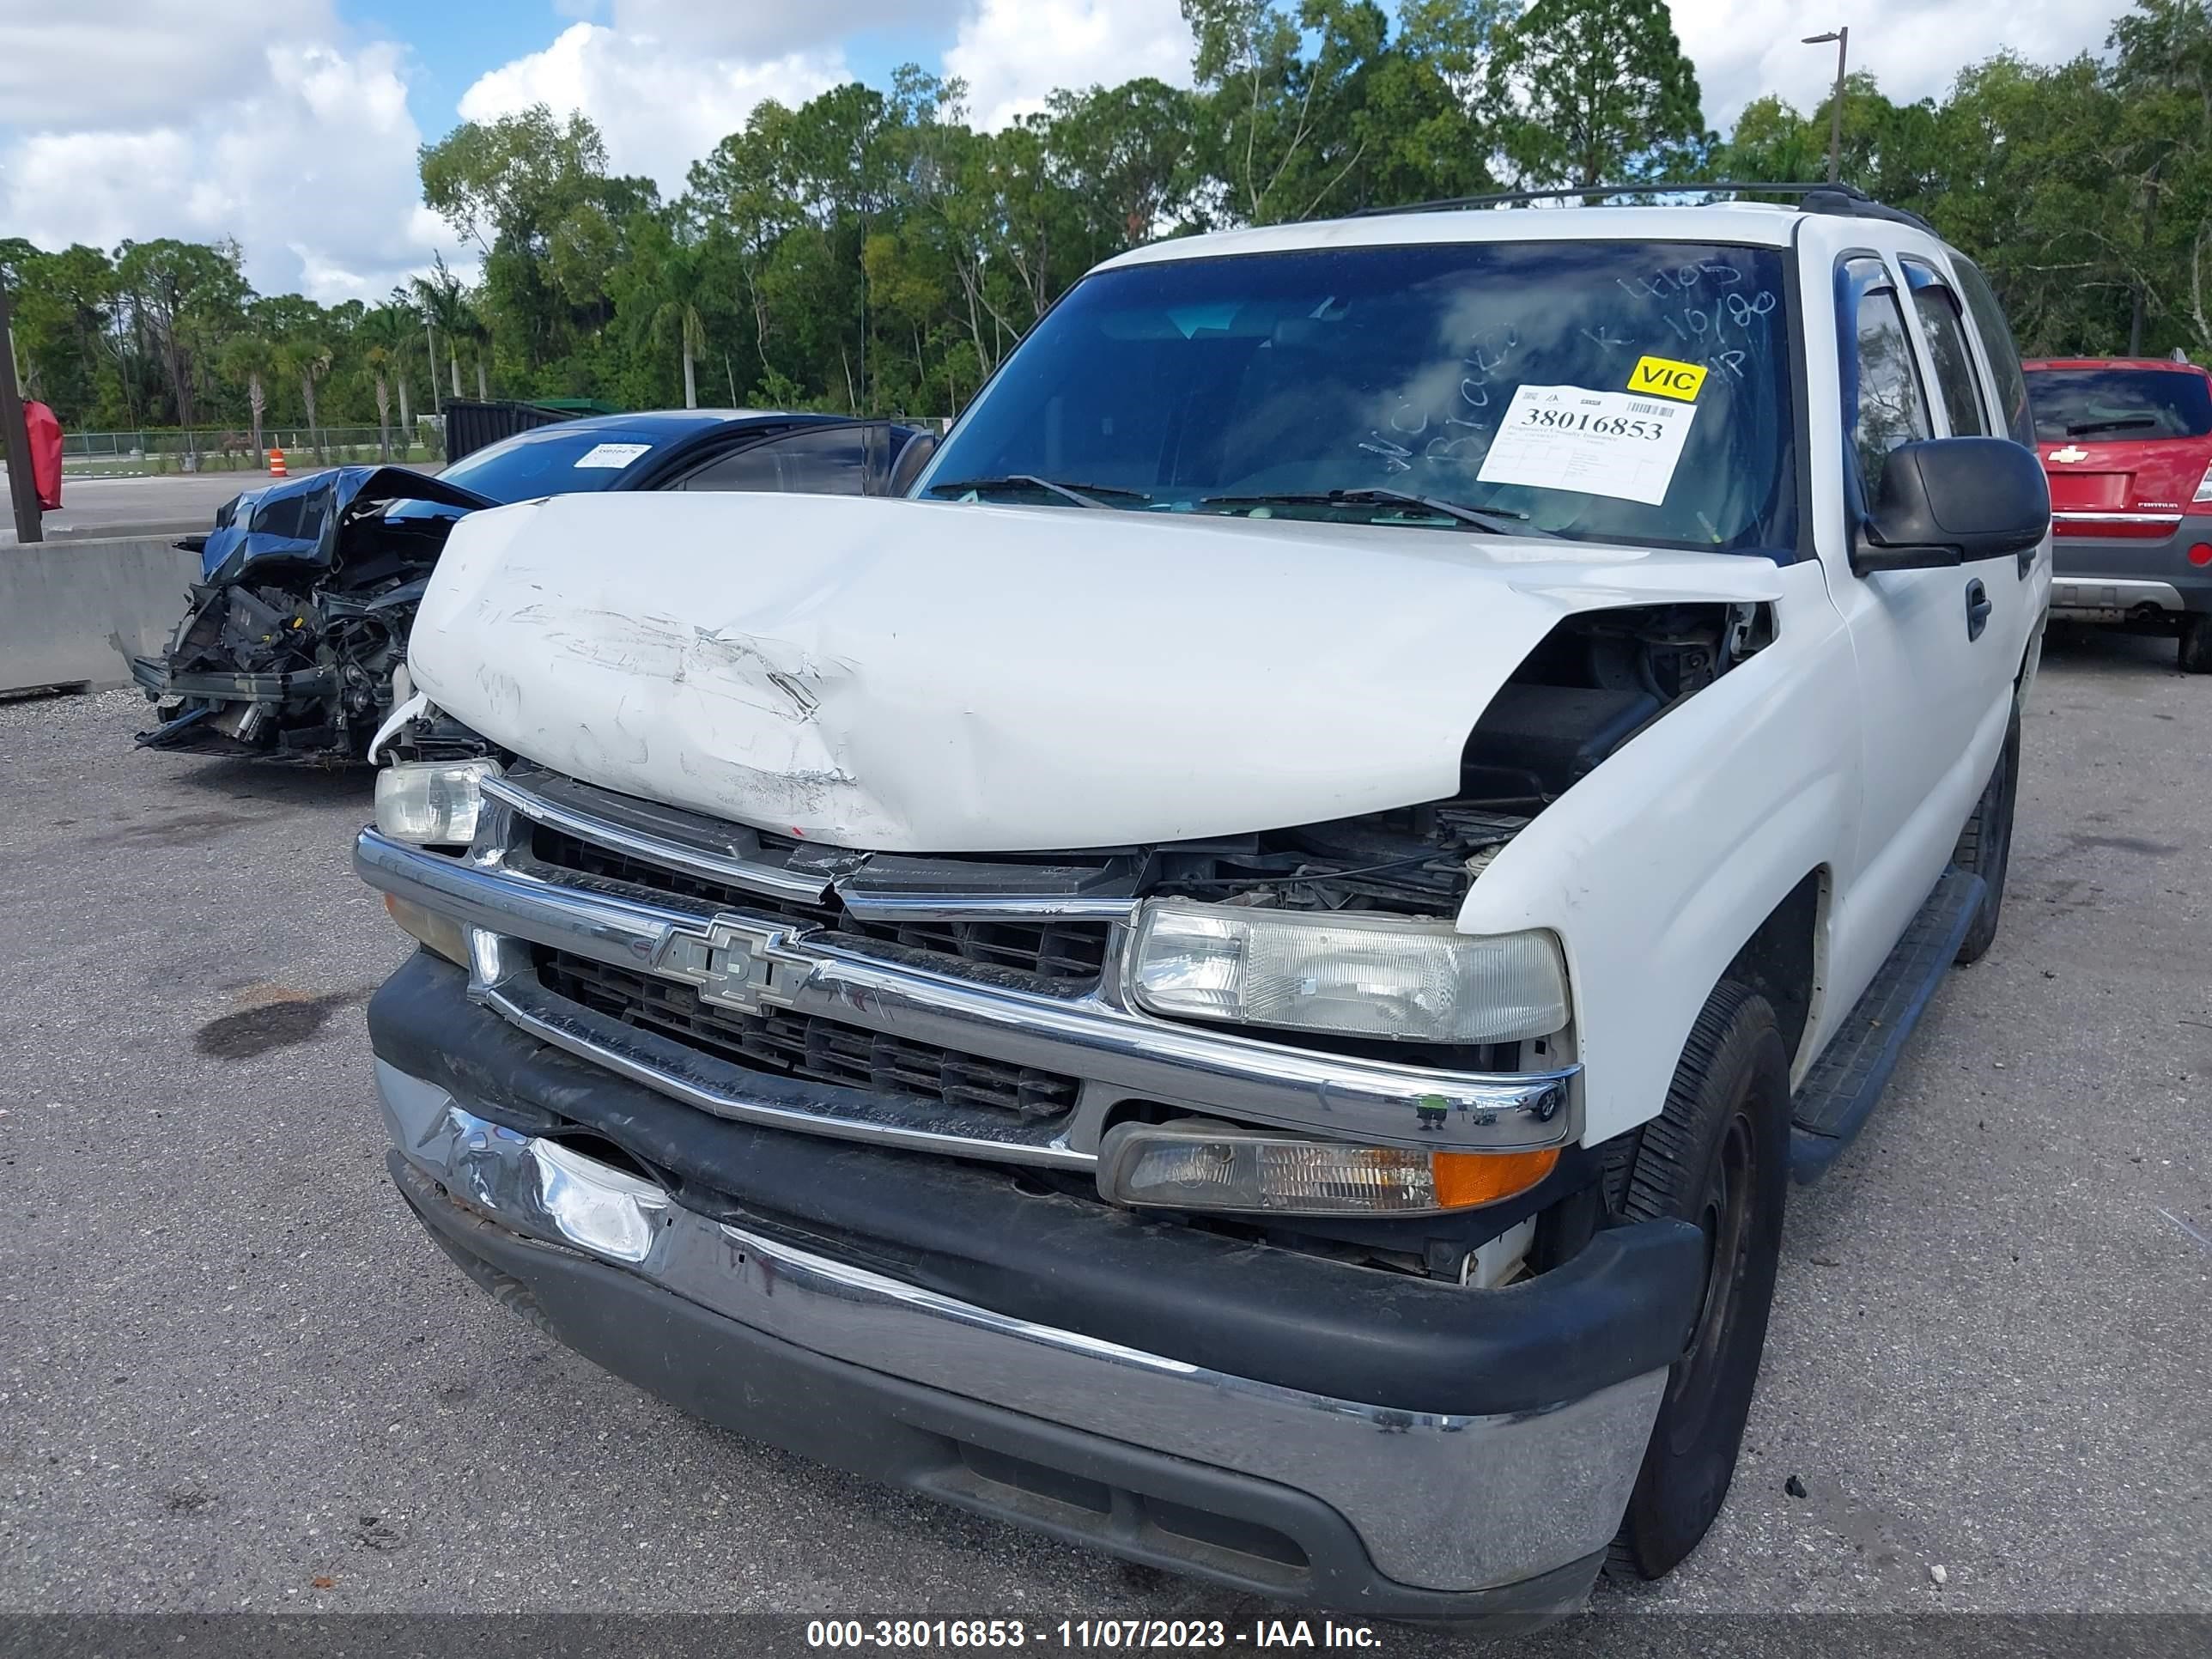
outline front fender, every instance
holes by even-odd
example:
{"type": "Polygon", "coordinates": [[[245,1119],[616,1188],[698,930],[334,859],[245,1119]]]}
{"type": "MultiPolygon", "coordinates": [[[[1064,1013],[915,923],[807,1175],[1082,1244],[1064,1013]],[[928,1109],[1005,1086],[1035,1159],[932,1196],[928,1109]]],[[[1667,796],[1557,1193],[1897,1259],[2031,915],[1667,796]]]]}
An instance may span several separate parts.
{"type": "Polygon", "coordinates": [[[1475,880],[1457,919],[1462,931],[1486,933],[1548,927],[1561,938],[1569,965],[1589,1143],[1603,1141],[1656,1115],[1695,1018],[1724,970],[1763,920],[1813,870],[1847,877],[1860,812],[1860,750],[1854,657],[1818,566],[1810,562],[1783,571],[1788,591],[1777,607],[1777,638],[1766,648],[1667,713],[1537,816],[1475,880]]]}

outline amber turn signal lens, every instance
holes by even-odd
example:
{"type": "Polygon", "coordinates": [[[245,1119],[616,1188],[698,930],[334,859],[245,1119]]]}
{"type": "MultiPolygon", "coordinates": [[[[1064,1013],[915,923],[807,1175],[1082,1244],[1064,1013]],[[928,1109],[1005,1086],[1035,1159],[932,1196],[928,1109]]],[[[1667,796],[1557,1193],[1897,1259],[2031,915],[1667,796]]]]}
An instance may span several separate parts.
{"type": "Polygon", "coordinates": [[[1459,1208],[1486,1204],[1527,1191],[1545,1178],[1556,1165],[1559,1154],[1557,1147],[1534,1151],[1498,1153],[1442,1152],[1432,1155],[1432,1179],[1437,1202],[1441,1208],[1459,1208]]]}

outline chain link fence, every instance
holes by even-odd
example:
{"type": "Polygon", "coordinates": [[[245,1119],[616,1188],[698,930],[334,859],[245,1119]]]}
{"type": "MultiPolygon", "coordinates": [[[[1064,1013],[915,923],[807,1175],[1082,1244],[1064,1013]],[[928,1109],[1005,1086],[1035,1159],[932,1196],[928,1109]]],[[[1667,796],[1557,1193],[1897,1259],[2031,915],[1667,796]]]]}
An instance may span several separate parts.
{"type": "Polygon", "coordinates": [[[282,448],[289,467],[374,464],[381,460],[435,465],[444,460],[442,433],[434,417],[419,420],[410,433],[394,424],[388,434],[388,455],[376,427],[265,426],[262,436],[264,450],[256,452],[247,430],[230,428],[155,428],[124,431],[64,433],[64,471],[67,476],[127,476],[210,471],[265,471],[268,448],[282,448]]]}

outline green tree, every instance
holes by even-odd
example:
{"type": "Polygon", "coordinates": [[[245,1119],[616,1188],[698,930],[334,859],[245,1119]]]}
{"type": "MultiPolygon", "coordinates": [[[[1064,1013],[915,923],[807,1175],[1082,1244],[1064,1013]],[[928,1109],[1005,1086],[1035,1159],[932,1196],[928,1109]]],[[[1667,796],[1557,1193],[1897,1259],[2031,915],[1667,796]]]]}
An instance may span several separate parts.
{"type": "MultiPolygon", "coordinates": [[[[475,329],[476,322],[463,285],[444,264],[441,255],[436,255],[431,273],[410,279],[408,289],[417,312],[426,325],[431,351],[435,353],[435,336],[441,331],[446,337],[451,398],[458,400],[462,395],[458,347],[459,337],[475,329]]],[[[434,355],[429,370],[434,385],[438,368],[434,355]]]]}
{"type": "Polygon", "coordinates": [[[115,286],[143,356],[157,360],[165,372],[173,421],[187,429],[186,451],[197,466],[198,446],[190,432],[197,416],[195,393],[204,358],[211,346],[218,348],[225,325],[240,315],[250,290],[241,274],[240,252],[234,243],[198,244],[161,239],[143,243],[124,241],[118,252],[115,286]]]}
{"type": "Polygon", "coordinates": [[[1220,214],[1231,222],[1259,224],[1302,219],[1319,212],[1364,158],[1370,138],[1358,131],[1363,70],[1382,52],[1388,32],[1387,15],[1367,0],[1303,0],[1293,10],[1267,0],[1181,0],[1196,44],[1193,70],[1200,91],[1199,154],[1220,187],[1220,214]]]}
{"type": "Polygon", "coordinates": [[[2126,211],[2106,240],[2106,252],[2127,270],[2130,288],[2130,352],[2141,352],[2147,325],[2159,321],[2203,354],[2212,353],[2212,0],[2137,0],[2131,10],[2117,20],[2106,46],[2116,54],[2110,80],[2122,119],[2110,153],[2130,188],[2126,211]]]}
{"type": "Polygon", "coordinates": [[[734,269],[744,290],[757,364],[763,374],[769,368],[772,321],[763,280],[777,243],[799,220],[799,208],[788,191],[784,161],[792,111],[774,100],[765,100],[752,111],[743,131],[726,137],[709,155],[690,167],[684,210],[706,228],[713,255],[734,269]]]}
{"type": "Polygon", "coordinates": [[[354,331],[355,340],[361,349],[364,368],[371,381],[380,428],[380,460],[388,462],[393,459],[390,426],[392,385],[396,380],[399,392],[402,459],[413,430],[406,390],[405,367],[415,341],[416,317],[408,308],[390,303],[368,311],[354,331]]]}
{"type": "Polygon", "coordinates": [[[685,408],[697,408],[695,363],[706,349],[705,330],[696,307],[688,299],[667,300],[653,314],[651,331],[656,342],[664,342],[672,336],[678,341],[681,356],[685,408]]]}
{"type": "Polygon", "coordinates": [[[1486,73],[1490,100],[1499,114],[1501,149],[1522,181],[1532,188],[1625,181],[1696,167],[1705,137],[1697,76],[1674,34],[1665,0],[1534,0],[1521,15],[1499,29],[1486,73]]]}
{"type": "Polygon", "coordinates": [[[326,461],[318,410],[318,386],[331,368],[333,353],[328,342],[313,332],[301,331],[283,341],[276,349],[279,371],[295,379],[300,389],[311,446],[318,465],[326,461]]]}
{"type": "Polygon", "coordinates": [[[1188,146],[1194,116],[1190,94],[1155,79],[1142,78],[1109,88],[1056,92],[1048,101],[1042,137],[1054,175],[1083,222],[1085,252],[1091,262],[1151,240],[1171,225],[1186,209],[1197,183],[1188,146]]]}
{"type": "Polygon", "coordinates": [[[248,331],[233,335],[225,343],[221,358],[221,371],[225,379],[245,386],[250,418],[250,446],[258,466],[264,459],[263,428],[267,402],[266,382],[279,368],[276,346],[264,335],[248,331]]]}

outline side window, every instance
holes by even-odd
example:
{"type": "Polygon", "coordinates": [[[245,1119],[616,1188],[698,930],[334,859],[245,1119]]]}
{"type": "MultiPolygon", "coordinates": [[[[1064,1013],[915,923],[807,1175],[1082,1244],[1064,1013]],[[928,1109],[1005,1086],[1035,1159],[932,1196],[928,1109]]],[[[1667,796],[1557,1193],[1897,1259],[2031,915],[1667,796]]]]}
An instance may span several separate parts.
{"type": "Polygon", "coordinates": [[[2027,386],[2017,349],[2002,310],[1985,276],[1970,262],[1955,255],[1953,261],[1961,295],[1991,368],[1998,395],[2002,432],[2027,447],[2034,447],[2035,437],[2027,386]]]}
{"type": "Polygon", "coordinates": [[[671,487],[687,491],[737,491],[860,495],[868,493],[866,428],[842,425],[800,429],[732,453],[709,462],[671,487]]]}
{"type": "Polygon", "coordinates": [[[1933,435],[1917,362],[1897,294],[1879,260],[1854,260],[1846,272],[1856,292],[1856,361],[1850,433],[1863,489],[1869,501],[1875,495],[1889,451],[1904,444],[1933,435]]]}
{"type": "Polygon", "coordinates": [[[1933,269],[1909,259],[1903,263],[1913,307],[1929,347],[1937,392],[1954,435],[1988,435],[1990,428],[1984,406],[1963,314],[1957,298],[1933,269]]]}

